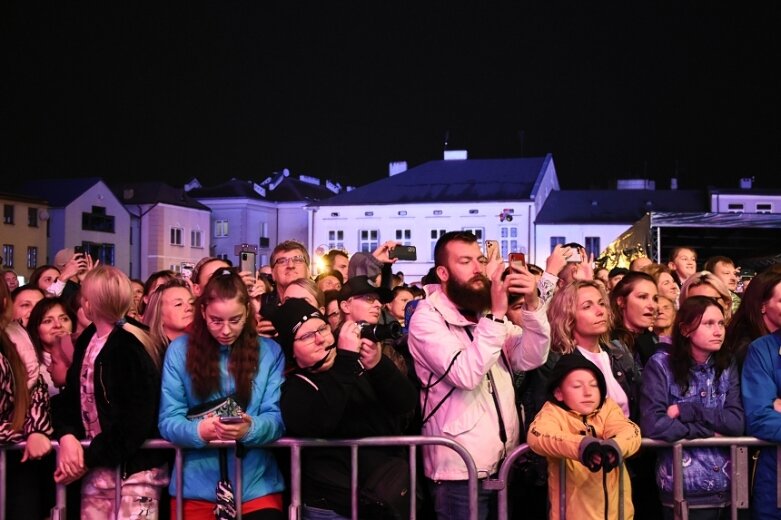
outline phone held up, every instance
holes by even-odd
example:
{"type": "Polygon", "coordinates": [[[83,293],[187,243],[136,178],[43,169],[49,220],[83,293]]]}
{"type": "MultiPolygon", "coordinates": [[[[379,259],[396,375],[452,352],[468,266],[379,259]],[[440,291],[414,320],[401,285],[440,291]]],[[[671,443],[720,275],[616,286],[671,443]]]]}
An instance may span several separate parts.
{"type": "Polygon", "coordinates": [[[515,252],[509,254],[509,260],[510,266],[513,270],[520,271],[526,266],[525,257],[524,253],[515,252]]]}
{"type": "Polygon", "coordinates": [[[389,258],[393,259],[394,258],[401,260],[415,261],[417,259],[415,246],[397,246],[389,251],[389,258]]]}
{"type": "Polygon", "coordinates": [[[254,276],[256,269],[256,253],[249,251],[244,251],[240,253],[240,261],[239,272],[251,272],[254,276]]]}
{"type": "Polygon", "coordinates": [[[484,254],[488,261],[500,259],[500,253],[499,244],[497,240],[486,240],[484,248],[485,248],[484,254]]]}

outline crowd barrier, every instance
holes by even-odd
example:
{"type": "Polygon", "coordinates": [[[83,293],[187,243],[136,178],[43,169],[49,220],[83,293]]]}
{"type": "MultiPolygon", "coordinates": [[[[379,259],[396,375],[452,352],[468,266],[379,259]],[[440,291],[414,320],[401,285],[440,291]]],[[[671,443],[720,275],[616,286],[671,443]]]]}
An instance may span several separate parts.
{"type": "MultiPolygon", "coordinates": [[[[411,489],[415,489],[417,477],[417,446],[436,444],[451,448],[459,454],[466,464],[469,477],[469,515],[471,520],[477,520],[477,497],[478,485],[498,492],[498,520],[508,520],[509,477],[514,464],[520,456],[530,449],[527,444],[522,444],[508,454],[495,478],[478,480],[476,467],[469,453],[459,443],[444,437],[413,436],[409,437],[381,437],[334,440],[283,438],[265,446],[271,448],[289,448],[291,460],[290,505],[288,511],[289,518],[295,520],[300,518],[302,505],[301,498],[301,450],[306,448],[343,447],[350,449],[352,462],[351,486],[352,518],[357,520],[358,502],[358,448],[370,446],[405,446],[409,448],[409,458],[411,489]]],[[[731,519],[737,520],[739,510],[749,508],[749,480],[748,447],[778,446],[752,437],[712,437],[672,442],[643,439],[641,445],[646,448],[671,448],[673,452],[674,511],[676,520],[688,520],[688,509],[683,490],[683,448],[723,446],[730,448],[731,462],[731,519]]],[[[148,440],[144,445],[145,449],[175,449],[174,469],[178,482],[182,482],[184,448],[179,448],[164,440],[148,440]]],[[[0,504],[5,504],[7,479],[6,466],[7,449],[24,449],[24,443],[0,447],[0,504]]],[[[66,509],[65,486],[57,485],[56,506],[52,512],[52,520],[64,519],[66,509]]],[[[234,489],[237,503],[241,503],[241,464],[235,464],[234,489]]],[[[564,472],[562,472],[560,518],[566,519],[565,501],[566,491],[564,472]]],[[[181,489],[179,485],[176,501],[176,519],[183,519],[181,489]]],[[[416,493],[410,493],[412,519],[415,520],[416,502],[416,493]]],[[[212,442],[211,447],[235,447],[232,441],[212,442]]],[[[781,509],[781,478],[777,490],[777,503],[781,509]]],[[[781,449],[778,449],[777,467],[781,476],[781,449]]],[[[0,520],[5,520],[5,508],[0,506],[0,520]]],[[[619,488],[619,496],[623,496],[623,484],[619,488]]],[[[119,486],[116,491],[118,505],[120,490],[119,486]]],[[[116,475],[119,481],[119,467],[116,475]]],[[[54,441],[55,450],[59,448],[54,441]]],[[[622,510],[619,518],[623,518],[622,510]]]]}
{"type": "MultiPolygon", "coordinates": [[[[451,448],[461,456],[467,468],[469,487],[469,516],[471,520],[477,520],[477,499],[478,483],[476,467],[470,455],[459,443],[445,437],[395,436],[335,440],[283,438],[264,446],[270,448],[289,448],[291,460],[290,493],[290,504],[287,515],[292,520],[298,520],[301,516],[301,450],[307,448],[342,447],[351,449],[352,470],[351,475],[351,500],[352,520],[358,520],[358,448],[370,446],[406,446],[409,450],[409,458],[411,490],[417,485],[417,447],[423,445],[441,445],[451,448]]],[[[175,449],[175,461],[173,470],[178,482],[182,482],[183,472],[183,452],[186,450],[161,439],[147,440],[143,445],[143,449],[175,449]]],[[[24,449],[25,443],[0,447],[0,505],[4,506],[7,480],[6,465],[7,449],[24,449]]],[[[51,520],[65,520],[66,506],[65,485],[56,485],[56,504],[52,511],[51,520]]],[[[242,478],[241,463],[236,463],[233,478],[236,503],[241,503],[242,478]]],[[[176,505],[175,519],[183,520],[182,485],[179,485],[175,497],[176,505]]],[[[218,441],[210,443],[210,448],[235,447],[234,441],[218,441]]],[[[410,495],[411,509],[411,519],[415,519],[417,495],[413,491],[410,495]]],[[[118,508],[121,488],[117,485],[115,502],[118,508]]],[[[0,520],[5,520],[5,507],[0,507],[0,520]]],[[[121,481],[119,468],[117,468],[117,482],[121,481]]],[[[59,446],[57,442],[52,442],[54,449],[58,450],[59,446]]],[[[238,518],[241,519],[240,508],[237,508],[238,518]]],[[[82,441],[82,445],[88,445],[89,441],[82,441]]]]}

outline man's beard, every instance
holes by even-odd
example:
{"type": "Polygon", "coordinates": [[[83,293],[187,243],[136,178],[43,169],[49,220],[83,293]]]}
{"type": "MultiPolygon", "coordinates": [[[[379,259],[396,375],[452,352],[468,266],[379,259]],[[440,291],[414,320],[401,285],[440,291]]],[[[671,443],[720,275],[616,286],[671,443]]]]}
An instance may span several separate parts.
{"type": "Polygon", "coordinates": [[[465,283],[460,283],[451,276],[446,283],[446,291],[449,298],[459,309],[465,309],[478,314],[490,308],[491,302],[491,297],[490,280],[482,274],[478,274],[465,283]],[[483,282],[482,287],[473,287],[473,283],[479,279],[483,282]]]}

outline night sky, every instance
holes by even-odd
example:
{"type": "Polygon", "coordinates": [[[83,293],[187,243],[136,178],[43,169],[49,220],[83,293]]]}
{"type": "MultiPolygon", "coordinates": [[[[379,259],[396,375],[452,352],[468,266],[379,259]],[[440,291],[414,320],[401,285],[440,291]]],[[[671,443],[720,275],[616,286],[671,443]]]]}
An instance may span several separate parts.
{"type": "Polygon", "coordinates": [[[387,162],[406,160],[410,167],[441,157],[444,147],[468,150],[471,158],[536,156],[553,153],[562,188],[608,188],[614,178],[652,178],[664,189],[676,173],[681,189],[714,186],[736,188],[740,177],[756,176],[756,188],[781,188],[781,134],[779,120],[779,27],[781,8],[774,1],[752,6],[686,2],[502,2],[500,6],[473,5],[467,8],[453,2],[423,2],[404,8],[400,2],[320,3],[215,2],[151,3],[147,7],[60,2],[42,9],[25,2],[4,2],[0,10],[4,79],[0,84],[0,171],[5,179],[95,176],[113,179],[164,180],[179,185],[196,176],[206,185],[235,177],[261,180],[282,168],[358,186],[387,175],[387,162]]]}

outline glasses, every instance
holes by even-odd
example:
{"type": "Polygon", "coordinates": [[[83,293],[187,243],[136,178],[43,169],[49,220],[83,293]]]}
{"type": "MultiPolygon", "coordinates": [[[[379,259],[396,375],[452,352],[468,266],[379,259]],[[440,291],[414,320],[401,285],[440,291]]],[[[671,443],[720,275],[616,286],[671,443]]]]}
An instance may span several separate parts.
{"type": "Polygon", "coordinates": [[[333,318],[340,316],[340,311],[336,311],[326,314],[326,318],[330,319],[333,318]]]}
{"type": "Polygon", "coordinates": [[[275,260],[273,265],[276,267],[279,266],[286,266],[291,264],[298,265],[306,263],[306,259],[300,255],[284,258],[279,258],[275,260]]]}
{"type": "Polygon", "coordinates": [[[353,297],[353,298],[362,300],[363,301],[369,304],[374,304],[375,302],[379,302],[379,297],[375,294],[366,294],[362,295],[358,295],[353,297]]]}
{"type": "Polygon", "coordinates": [[[226,323],[232,328],[241,328],[246,320],[246,316],[239,317],[235,317],[228,320],[220,319],[210,318],[206,320],[207,326],[211,329],[222,329],[226,323]]]}
{"type": "Polygon", "coordinates": [[[326,339],[327,335],[331,335],[331,330],[329,324],[325,324],[320,327],[314,331],[307,333],[303,334],[299,337],[294,339],[294,341],[300,341],[306,344],[313,342],[316,334],[319,334],[322,339],[326,339]]]}

